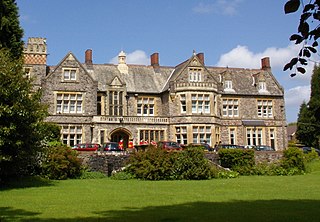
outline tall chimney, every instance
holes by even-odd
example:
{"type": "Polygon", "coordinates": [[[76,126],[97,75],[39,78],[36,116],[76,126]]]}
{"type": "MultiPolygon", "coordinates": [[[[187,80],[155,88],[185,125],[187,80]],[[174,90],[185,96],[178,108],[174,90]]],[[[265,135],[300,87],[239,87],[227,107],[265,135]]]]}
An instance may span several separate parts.
{"type": "Polygon", "coordinates": [[[266,70],[267,69],[271,69],[270,62],[270,61],[269,57],[264,57],[266,58],[262,58],[261,61],[261,69],[266,70]]]}
{"type": "Polygon", "coordinates": [[[154,53],[150,56],[151,60],[151,66],[153,66],[153,68],[159,68],[159,53],[155,52],[157,53],[154,53]]]}
{"type": "Polygon", "coordinates": [[[204,53],[198,53],[197,56],[201,62],[203,65],[204,63],[204,53]]]}
{"type": "Polygon", "coordinates": [[[91,49],[87,49],[85,52],[85,64],[90,65],[92,65],[92,50],[91,49]]]}

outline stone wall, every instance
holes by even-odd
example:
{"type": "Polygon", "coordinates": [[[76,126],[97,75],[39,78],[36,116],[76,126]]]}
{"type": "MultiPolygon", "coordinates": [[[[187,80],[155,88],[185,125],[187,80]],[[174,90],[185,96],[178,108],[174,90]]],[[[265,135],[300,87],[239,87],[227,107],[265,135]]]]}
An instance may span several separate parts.
{"type": "MultiPolygon", "coordinates": [[[[87,167],[91,171],[101,172],[106,174],[107,176],[111,176],[112,172],[120,170],[125,166],[131,154],[125,153],[108,153],[82,152],[77,156],[82,160],[82,164],[87,167]]],[[[275,162],[279,160],[283,157],[283,152],[268,152],[260,151],[255,153],[255,159],[256,163],[266,162],[269,163],[275,162]]],[[[206,158],[215,163],[219,165],[219,157],[217,153],[211,152],[205,154],[206,158]]]]}

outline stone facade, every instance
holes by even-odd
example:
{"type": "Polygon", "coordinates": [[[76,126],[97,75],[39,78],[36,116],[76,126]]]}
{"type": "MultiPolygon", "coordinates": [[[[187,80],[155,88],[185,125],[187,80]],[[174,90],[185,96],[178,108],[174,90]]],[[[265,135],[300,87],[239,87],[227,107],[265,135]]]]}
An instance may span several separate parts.
{"type": "Polygon", "coordinates": [[[119,64],[94,64],[91,50],[85,51],[85,60],[82,64],[71,51],[55,66],[46,65],[47,47],[45,39],[41,38],[30,38],[24,50],[26,74],[34,80],[35,89],[43,89],[42,102],[48,105],[49,116],[46,120],[58,124],[62,127],[61,132],[61,140],[71,146],[77,143],[100,143],[123,140],[124,147],[128,147],[130,141],[137,145],[141,141],[173,140],[183,144],[204,142],[206,140],[212,147],[217,143],[245,145],[271,145],[277,150],[283,150],[287,147],[286,120],[284,106],[284,91],[273,75],[271,70],[269,58],[262,58],[260,69],[227,68],[206,66],[203,53],[193,53],[190,58],[174,67],[163,66],[159,65],[159,54],[155,53],[150,56],[151,66],[126,64],[126,55],[122,50],[119,54],[119,64]]]}

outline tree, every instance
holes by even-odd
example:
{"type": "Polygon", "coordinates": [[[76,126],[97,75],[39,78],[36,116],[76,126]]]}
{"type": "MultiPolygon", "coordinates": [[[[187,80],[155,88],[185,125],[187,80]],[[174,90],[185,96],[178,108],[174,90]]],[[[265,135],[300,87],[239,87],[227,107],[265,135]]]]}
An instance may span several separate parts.
{"type": "Polygon", "coordinates": [[[42,143],[45,133],[43,129],[45,129],[43,120],[47,115],[46,107],[40,104],[40,99],[41,95],[39,91],[31,94],[31,83],[27,79],[23,77],[22,63],[22,59],[17,60],[12,60],[10,56],[11,52],[6,49],[0,49],[0,134],[0,179],[8,176],[26,174],[30,173],[37,164],[37,158],[42,147],[42,143]]]}
{"type": "Polygon", "coordinates": [[[6,48],[10,50],[11,52],[11,56],[16,59],[20,58],[22,56],[23,50],[23,43],[22,39],[23,35],[23,31],[20,27],[20,25],[18,17],[18,8],[16,4],[15,0],[1,0],[0,5],[0,48],[6,48]]]}
{"type": "Polygon", "coordinates": [[[292,72],[291,77],[295,76],[297,71],[303,74],[307,71],[302,67],[307,65],[311,55],[317,53],[318,41],[319,36],[320,38],[320,28],[319,24],[320,18],[320,0],[311,0],[305,5],[303,0],[290,0],[285,3],[284,10],[286,14],[293,13],[295,12],[301,7],[303,10],[300,17],[300,21],[298,27],[298,33],[291,35],[290,40],[291,41],[295,42],[295,44],[302,44],[300,51],[297,57],[292,58],[291,61],[284,66],[284,71],[295,68],[293,74],[292,72]]]}
{"type": "Polygon", "coordinates": [[[298,117],[297,138],[299,140],[306,145],[314,147],[319,149],[320,129],[320,66],[315,66],[312,76],[311,81],[311,93],[309,101],[307,105],[305,102],[301,105],[298,117]]]}

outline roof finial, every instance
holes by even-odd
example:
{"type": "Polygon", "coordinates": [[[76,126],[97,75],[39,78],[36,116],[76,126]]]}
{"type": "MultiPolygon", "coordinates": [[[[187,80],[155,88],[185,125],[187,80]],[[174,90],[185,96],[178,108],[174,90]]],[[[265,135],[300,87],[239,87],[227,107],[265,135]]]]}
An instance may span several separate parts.
{"type": "Polygon", "coordinates": [[[193,55],[196,55],[196,51],[194,49],[193,51],[193,55]]]}

